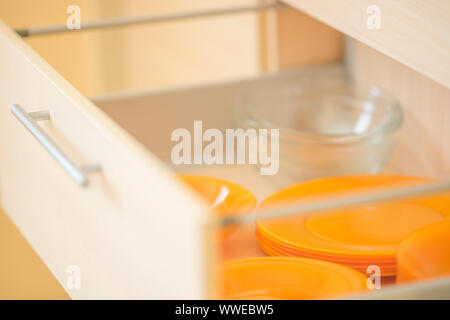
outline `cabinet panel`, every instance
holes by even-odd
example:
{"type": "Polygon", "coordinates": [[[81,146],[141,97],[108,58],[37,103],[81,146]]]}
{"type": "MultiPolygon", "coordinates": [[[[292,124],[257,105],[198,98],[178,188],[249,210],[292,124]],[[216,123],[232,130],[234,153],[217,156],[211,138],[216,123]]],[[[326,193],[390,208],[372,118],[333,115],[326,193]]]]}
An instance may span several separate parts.
{"type": "Polygon", "coordinates": [[[66,290],[75,265],[81,272],[81,286],[79,290],[68,290],[72,298],[201,298],[207,295],[207,256],[205,248],[210,243],[207,238],[208,213],[201,202],[172,177],[171,173],[149,152],[71,86],[5,25],[0,24],[0,107],[0,204],[66,290]],[[86,188],[78,185],[11,112],[12,104],[19,104],[28,112],[47,110],[51,118],[38,123],[48,137],[76,164],[100,163],[102,171],[89,175],[90,183],[86,188]]]}

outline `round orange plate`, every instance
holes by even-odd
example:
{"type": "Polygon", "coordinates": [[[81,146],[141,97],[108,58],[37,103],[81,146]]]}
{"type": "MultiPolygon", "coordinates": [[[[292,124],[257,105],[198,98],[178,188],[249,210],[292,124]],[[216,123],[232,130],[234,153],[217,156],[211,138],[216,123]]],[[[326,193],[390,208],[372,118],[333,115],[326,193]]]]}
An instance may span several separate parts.
{"type": "MultiPolygon", "coordinates": [[[[254,195],[249,191],[240,185],[224,180],[206,176],[188,175],[179,175],[179,177],[205,199],[219,216],[223,216],[227,215],[234,216],[247,213],[254,209],[256,207],[257,201],[254,195]]],[[[229,235],[235,228],[227,227],[222,230],[222,236],[225,237],[229,235]]]]}
{"type": "MultiPolygon", "coordinates": [[[[331,257],[361,262],[372,261],[388,262],[392,265],[398,245],[403,238],[413,231],[424,226],[444,220],[450,216],[450,198],[449,194],[424,197],[425,198],[409,199],[367,205],[354,208],[336,210],[331,212],[317,213],[311,216],[291,217],[276,220],[258,221],[257,228],[260,238],[266,238],[271,244],[278,244],[292,250],[316,256],[321,256],[326,259],[331,257]]],[[[403,186],[421,182],[430,182],[431,180],[422,178],[397,175],[359,175],[357,176],[343,176],[313,180],[295,185],[280,191],[266,199],[260,206],[268,206],[281,205],[310,196],[319,196],[324,198],[342,192],[349,194],[364,188],[380,189],[388,187],[403,186]]]]}
{"type": "Polygon", "coordinates": [[[263,257],[230,261],[222,264],[219,284],[222,291],[221,298],[226,299],[252,299],[256,300],[271,299],[314,299],[334,297],[364,290],[367,280],[361,273],[344,266],[324,261],[304,258],[274,257],[263,257]]]}
{"type": "Polygon", "coordinates": [[[397,261],[398,265],[397,274],[397,282],[404,282],[414,280],[425,279],[442,276],[450,276],[450,219],[446,221],[427,226],[414,232],[407,237],[400,243],[397,254],[397,261]]]}

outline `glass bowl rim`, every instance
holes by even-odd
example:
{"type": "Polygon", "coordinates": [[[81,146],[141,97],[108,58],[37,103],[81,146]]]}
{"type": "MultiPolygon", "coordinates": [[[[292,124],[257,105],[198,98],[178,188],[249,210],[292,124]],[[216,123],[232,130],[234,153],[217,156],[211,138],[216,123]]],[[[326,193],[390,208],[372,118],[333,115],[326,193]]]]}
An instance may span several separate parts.
{"type": "MultiPolygon", "coordinates": [[[[302,142],[316,142],[328,144],[357,142],[380,134],[386,134],[396,130],[400,127],[403,121],[403,113],[400,103],[390,94],[376,86],[367,86],[363,88],[355,86],[351,83],[341,82],[336,85],[314,85],[305,87],[305,92],[312,91],[312,89],[339,88],[351,89],[351,94],[345,94],[349,97],[358,97],[357,93],[376,98],[380,98],[387,102],[387,119],[380,124],[370,129],[360,133],[352,132],[342,134],[328,133],[310,132],[294,129],[284,126],[280,126],[258,114],[255,105],[244,106],[245,111],[241,120],[252,127],[258,129],[279,129],[280,139],[297,141],[298,139],[305,140],[302,142]]],[[[246,92],[247,98],[250,92],[246,92]]],[[[366,99],[366,101],[372,101],[372,99],[366,99]]],[[[377,102],[373,103],[377,108],[377,102]]]]}

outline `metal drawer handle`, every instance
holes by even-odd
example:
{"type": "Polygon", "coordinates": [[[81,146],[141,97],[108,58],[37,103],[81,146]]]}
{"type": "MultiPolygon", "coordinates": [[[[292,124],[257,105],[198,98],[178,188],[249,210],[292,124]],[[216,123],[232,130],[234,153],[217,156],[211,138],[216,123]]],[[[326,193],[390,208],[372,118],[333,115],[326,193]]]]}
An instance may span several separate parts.
{"type": "Polygon", "coordinates": [[[97,172],[101,170],[100,164],[92,164],[84,166],[78,166],[69,158],[41,128],[36,121],[45,120],[50,120],[50,113],[47,111],[32,112],[28,113],[19,105],[15,104],[10,108],[13,114],[30,132],[53,157],[77,183],[83,187],[87,186],[89,184],[88,173],[97,172]]]}

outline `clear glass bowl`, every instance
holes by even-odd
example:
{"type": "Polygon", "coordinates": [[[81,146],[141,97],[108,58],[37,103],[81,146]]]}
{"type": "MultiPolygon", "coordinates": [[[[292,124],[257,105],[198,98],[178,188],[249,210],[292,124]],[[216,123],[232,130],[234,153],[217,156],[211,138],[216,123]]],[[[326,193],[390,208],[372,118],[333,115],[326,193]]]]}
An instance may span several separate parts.
{"type": "Polygon", "coordinates": [[[402,122],[402,112],[399,103],[393,98],[376,87],[358,88],[349,83],[342,82],[328,83],[310,83],[297,80],[273,81],[240,92],[235,108],[236,125],[241,128],[270,129],[279,129],[279,171],[273,177],[281,186],[313,178],[346,174],[375,173],[379,171],[388,158],[393,147],[392,133],[400,127],[402,122]]]}

